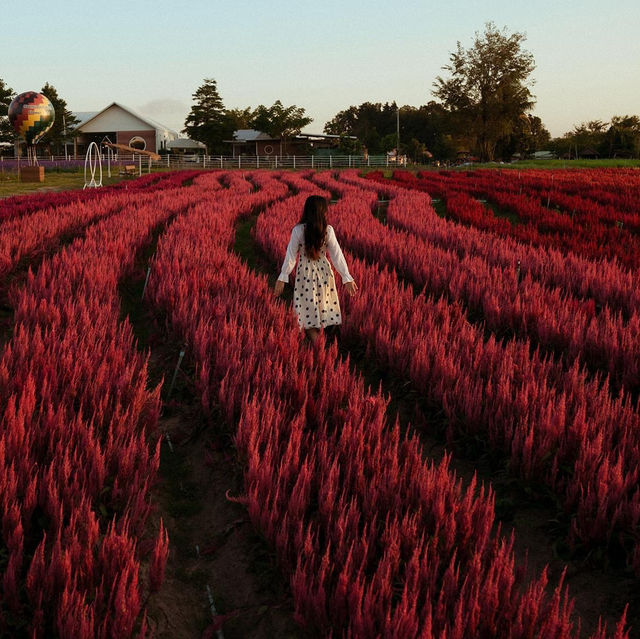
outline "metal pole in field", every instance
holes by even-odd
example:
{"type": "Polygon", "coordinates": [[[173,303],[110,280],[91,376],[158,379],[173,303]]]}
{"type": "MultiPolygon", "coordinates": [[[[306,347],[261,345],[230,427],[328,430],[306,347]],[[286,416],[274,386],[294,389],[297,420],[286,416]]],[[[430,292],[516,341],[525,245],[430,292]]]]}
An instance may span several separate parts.
{"type": "Polygon", "coordinates": [[[171,396],[176,380],[179,369],[182,361],[185,355],[185,348],[183,347],[180,352],[178,360],[168,392],[167,397],[168,398],[171,396]]]}
{"type": "Polygon", "coordinates": [[[151,270],[151,266],[148,266],[145,280],[141,296],[141,299],[144,299],[144,297],[148,283],[150,276],[151,270]]]}

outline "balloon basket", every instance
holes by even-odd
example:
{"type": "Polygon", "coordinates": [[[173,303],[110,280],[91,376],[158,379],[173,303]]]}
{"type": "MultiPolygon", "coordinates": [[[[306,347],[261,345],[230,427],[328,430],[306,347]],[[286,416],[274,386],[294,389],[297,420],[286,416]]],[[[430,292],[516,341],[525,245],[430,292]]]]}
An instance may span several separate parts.
{"type": "Polygon", "coordinates": [[[20,167],[20,182],[44,182],[45,178],[45,167],[41,166],[29,166],[25,167],[20,167]]]}

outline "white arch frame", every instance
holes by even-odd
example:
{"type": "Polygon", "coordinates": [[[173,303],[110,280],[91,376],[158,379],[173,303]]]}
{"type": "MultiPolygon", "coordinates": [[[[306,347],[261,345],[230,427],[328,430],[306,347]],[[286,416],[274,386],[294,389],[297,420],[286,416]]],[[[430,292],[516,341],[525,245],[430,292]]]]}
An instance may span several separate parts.
{"type": "Polygon", "coordinates": [[[102,161],[99,147],[95,141],[89,145],[85,158],[84,171],[84,182],[83,190],[87,188],[95,188],[102,187],[102,161]],[[99,181],[96,182],[95,177],[96,171],[99,166],[99,181]],[[92,177],[87,182],[87,170],[88,166],[92,177]]]}

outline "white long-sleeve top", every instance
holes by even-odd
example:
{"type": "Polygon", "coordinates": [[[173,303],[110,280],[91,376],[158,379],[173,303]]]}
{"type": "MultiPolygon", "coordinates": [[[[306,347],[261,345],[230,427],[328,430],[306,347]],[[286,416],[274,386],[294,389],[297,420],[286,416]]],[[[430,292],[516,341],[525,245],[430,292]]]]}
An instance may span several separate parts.
{"type": "MultiPolygon", "coordinates": [[[[280,275],[277,279],[288,283],[290,274],[294,268],[298,253],[301,249],[304,250],[304,224],[298,224],[293,228],[280,275]]],[[[336,238],[333,226],[327,225],[326,234],[326,248],[330,258],[331,262],[342,278],[343,283],[352,282],[353,278],[350,274],[344,257],[336,238]]]]}

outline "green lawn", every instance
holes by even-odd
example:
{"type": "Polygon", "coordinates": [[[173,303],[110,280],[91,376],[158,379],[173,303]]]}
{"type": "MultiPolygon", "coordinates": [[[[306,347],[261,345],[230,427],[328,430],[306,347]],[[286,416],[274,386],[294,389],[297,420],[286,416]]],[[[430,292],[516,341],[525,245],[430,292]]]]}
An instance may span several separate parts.
{"type": "MultiPolygon", "coordinates": [[[[72,171],[65,171],[45,170],[45,182],[20,182],[17,173],[9,172],[0,173],[0,198],[37,192],[55,191],[75,189],[82,189],[84,185],[84,170],[72,171]]],[[[103,174],[102,184],[105,186],[119,182],[122,178],[118,175],[117,170],[112,171],[112,177],[108,178],[105,171],[103,174]]]]}
{"type": "Polygon", "coordinates": [[[636,159],[601,159],[589,160],[585,159],[577,160],[569,160],[555,159],[553,160],[523,160],[511,163],[499,164],[501,163],[481,163],[469,165],[461,168],[496,168],[517,169],[536,168],[534,169],[547,168],[553,169],[588,168],[640,168],[640,160],[636,159]]]}
{"type": "MultiPolygon", "coordinates": [[[[438,167],[426,165],[410,165],[398,168],[414,172],[428,170],[438,171],[443,170],[455,170],[466,171],[481,168],[516,170],[525,169],[566,169],[603,168],[640,168],[640,159],[609,159],[587,160],[568,160],[556,159],[554,160],[524,160],[511,163],[501,163],[497,162],[485,163],[475,163],[448,167],[442,166],[438,167]]],[[[362,169],[363,174],[372,171],[381,170],[386,178],[391,176],[396,167],[371,167],[362,169]]]]}

